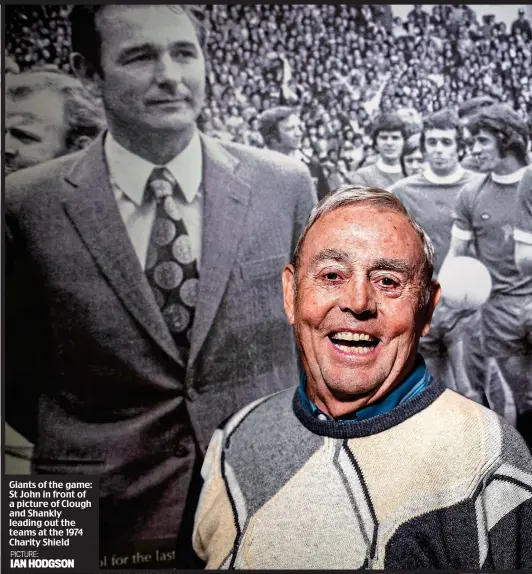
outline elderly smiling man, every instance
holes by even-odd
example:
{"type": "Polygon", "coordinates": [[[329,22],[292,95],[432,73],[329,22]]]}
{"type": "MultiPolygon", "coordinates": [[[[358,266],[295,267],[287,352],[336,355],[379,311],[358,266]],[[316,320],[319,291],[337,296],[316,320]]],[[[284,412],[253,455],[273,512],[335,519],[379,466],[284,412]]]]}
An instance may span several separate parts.
{"type": "Polygon", "coordinates": [[[292,265],[287,265],[283,273],[286,313],[295,330],[305,373],[298,387],[258,400],[234,415],[214,433],[202,471],[204,485],[196,514],[193,544],[198,555],[212,568],[356,569],[363,568],[510,569],[532,567],[532,459],[521,436],[497,414],[445,387],[444,381],[433,380],[417,350],[420,337],[428,332],[431,317],[440,296],[439,284],[431,281],[434,252],[428,236],[408,214],[398,199],[383,190],[345,185],[317,204],[299,241],[292,265]]]}

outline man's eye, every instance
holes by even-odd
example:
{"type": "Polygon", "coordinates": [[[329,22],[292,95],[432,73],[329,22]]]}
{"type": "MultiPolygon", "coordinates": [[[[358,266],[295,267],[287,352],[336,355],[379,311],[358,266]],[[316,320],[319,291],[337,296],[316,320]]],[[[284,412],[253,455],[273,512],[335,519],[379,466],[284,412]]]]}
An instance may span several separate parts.
{"type": "Polygon", "coordinates": [[[180,49],[175,53],[175,57],[179,59],[189,59],[194,58],[196,54],[193,50],[189,49],[180,49]]]}
{"type": "Polygon", "coordinates": [[[324,278],[327,280],[332,281],[338,280],[339,278],[339,274],[336,272],[331,271],[324,274],[324,278]]]}
{"type": "Polygon", "coordinates": [[[37,143],[41,141],[41,138],[37,136],[23,130],[16,128],[11,130],[11,135],[19,141],[23,143],[37,143]]]}
{"type": "Polygon", "coordinates": [[[394,287],[398,285],[398,284],[393,278],[389,277],[382,277],[384,278],[380,278],[379,280],[384,287],[394,287]]]}
{"type": "Polygon", "coordinates": [[[125,60],[125,64],[129,64],[138,62],[147,61],[151,59],[151,55],[147,53],[140,53],[142,54],[137,54],[128,58],[125,60]]]}

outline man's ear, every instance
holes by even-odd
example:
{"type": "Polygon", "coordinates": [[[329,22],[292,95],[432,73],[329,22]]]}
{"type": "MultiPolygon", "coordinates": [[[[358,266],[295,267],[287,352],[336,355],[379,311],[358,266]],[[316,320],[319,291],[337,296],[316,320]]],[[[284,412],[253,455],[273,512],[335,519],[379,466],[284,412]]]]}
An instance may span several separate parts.
{"type": "Polygon", "coordinates": [[[426,336],[429,331],[431,320],[436,307],[440,299],[441,295],[441,289],[440,284],[436,281],[431,281],[430,288],[430,296],[428,301],[425,307],[424,316],[424,320],[423,327],[421,332],[421,336],[426,336]]]}
{"type": "Polygon", "coordinates": [[[93,98],[100,99],[102,96],[102,79],[100,75],[92,64],[88,63],[82,54],[75,52],[70,55],[70,64],[76,76],[81,82],[87,91],[93,98]]]}
{"type": "Polygon", "coordinates": [[[284,308],[290,325],[294,325],[294,317],[295,281],[295,271],[293,265],[288,264],[283,268],[282,278],[284,301],[284,308]]]}

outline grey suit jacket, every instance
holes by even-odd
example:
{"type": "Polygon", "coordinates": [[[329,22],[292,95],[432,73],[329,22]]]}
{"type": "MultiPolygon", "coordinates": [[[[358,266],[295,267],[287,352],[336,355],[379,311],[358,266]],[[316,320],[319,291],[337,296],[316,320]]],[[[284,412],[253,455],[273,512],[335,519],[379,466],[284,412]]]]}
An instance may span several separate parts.
{"type": "Polygon", "coordinates": [[[162,317],[123,224],[110,186],[101,137],[88,149],[9,176],[6,182],[6,421],[35,444],[33,470],[38,473],[100,475],[102,542],[173,538],[178,530],[196,456],[205,450],[216,426],[233,412],[254,399],[298,383],[295,343],[282,308],[281,272],[317,198],[306,166],[277,153],[217,141],[202,135],[204,158],[204,229],[199,294],[188,364],[184,364],[162,317]]]}

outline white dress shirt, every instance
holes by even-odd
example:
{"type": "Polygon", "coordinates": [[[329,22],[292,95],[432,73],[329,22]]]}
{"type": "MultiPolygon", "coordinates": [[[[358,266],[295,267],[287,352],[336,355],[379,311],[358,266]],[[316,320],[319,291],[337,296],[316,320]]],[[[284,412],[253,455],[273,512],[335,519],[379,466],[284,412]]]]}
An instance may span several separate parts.
{"type": "Polygon", "coordinates": [[[201,253],[203,210],[203,199],[202,178],[203,168],[202,147],[198,132],[195,133],[187,147],[177,156],[164,166],[157,166],[125,149],[107,132],[104,145],[104,151],[109,171],[111,183],[120,213],[135,251],[144,270],[150,236],[156,213],[156,204],[154,199],[145,195],[146,184],[154,168],[165,167],[170,171],[183,191],[184,198],[178,193],[175,198],[180,207],[191,243],[191,247],[199,268],[201,253]]]}

